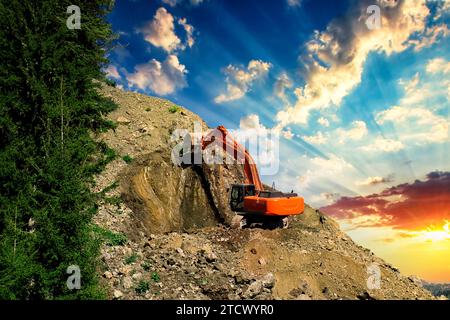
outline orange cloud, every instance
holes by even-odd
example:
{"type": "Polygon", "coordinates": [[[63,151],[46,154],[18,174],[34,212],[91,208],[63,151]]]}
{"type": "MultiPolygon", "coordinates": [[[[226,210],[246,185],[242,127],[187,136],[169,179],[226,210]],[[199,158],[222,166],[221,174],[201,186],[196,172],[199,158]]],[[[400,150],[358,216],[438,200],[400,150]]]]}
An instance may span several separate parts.
{"type": "Polygon", "coordinates": [[[450,172],[430,172],[424,181],[417,180],[412,183],[407,183],[389,188],[380,193],[366,196],[348,197],[343,197],[336,201],[334,204],[321,208],[322,211],[339,219],[348,219],[358,221],[357,219],[365,216],[376,218],[365,221],[373,221],[372,226],[389,226],[396,229],[415,230],[422,229],[431,225],[438,226],[442,225],[444,221],[450,219],[450,172]]]}

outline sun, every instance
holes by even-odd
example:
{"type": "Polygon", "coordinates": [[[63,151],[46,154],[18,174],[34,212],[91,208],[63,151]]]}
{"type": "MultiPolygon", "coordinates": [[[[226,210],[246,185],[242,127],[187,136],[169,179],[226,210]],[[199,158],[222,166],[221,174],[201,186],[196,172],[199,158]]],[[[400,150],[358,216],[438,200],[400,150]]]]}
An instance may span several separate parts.
{"type": "Polygon", "coordinates": [[[425,230],[418,232],[420,237],[424,240],[427,241],[437,242],[439,241],[450,240],[450,222],[445,220],[445,224],[439,229],[432,228],[428,228],[425,230]]]}

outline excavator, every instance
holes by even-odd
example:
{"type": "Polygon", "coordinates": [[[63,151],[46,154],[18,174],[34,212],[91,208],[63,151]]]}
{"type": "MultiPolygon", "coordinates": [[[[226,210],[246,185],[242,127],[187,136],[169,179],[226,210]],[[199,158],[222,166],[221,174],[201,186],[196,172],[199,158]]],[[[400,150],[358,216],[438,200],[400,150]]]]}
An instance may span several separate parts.
{"type": "Polygon", "coordinates": [[[227,129],[223,126],[219,126],[201,138],[201,146],[202,152],[212,144],[220,147],[235,160],[243,159],[245,179],[242,184],[233,184],[229,191],[229,203],[231,210],[242,216],[240,223],[240,228],[249,227],[255,224],[261,224],[270,228],[287,228],[289,224],[289,217],[292,216],[302,214],[304,210],[304,199],[295,193],[285,193],[273,190],[265,190],[263,183],[261,181],[256,164],[249,152],[230,135],[227,129]]]}

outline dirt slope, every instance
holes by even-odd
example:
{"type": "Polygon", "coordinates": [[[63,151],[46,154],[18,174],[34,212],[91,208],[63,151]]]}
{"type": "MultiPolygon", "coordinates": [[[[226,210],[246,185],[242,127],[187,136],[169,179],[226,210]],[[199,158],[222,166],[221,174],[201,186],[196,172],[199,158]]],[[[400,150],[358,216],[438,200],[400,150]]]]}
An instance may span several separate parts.
{"type": "Polygon", "coordinates": [[[175,129],[185,128],[190,130],[196,120],[206,129],[206,125],[198,116],[181,107],[174,112],[173,103],[165,100],[120,90],[112,87],[104,87],[102,93],[113,100],[121,107],[108,117],[119,123],[117,129],[96,137],[106,142],[122,156],[129,155],[134,159],[129,164],[120,157],[109,165],[104,173],[97,178],[97,190],[101,190],[117,181],[118,187],[109,191],[107,196],[121,198],[118,202],[102,204],[94,222],[103,229],[110,230],[109,241],[102,248],[103,278],[112,298],[119,299],[431,299],[432,295],[413,277],[404,277],[396,269],[375,256],[369,250],[357,245],[343,233],[332,219],[308,206],[304,214],[294,219],[288,230],[234,229],[229,227],[234,215],[228,208],[226,190],[230,184],[242,180],[242,168],[236,165],[208,166],[181,168],[171,161],[171,150],[176,143],[169,138],[175,129]],[[381,289],[367,289],[368,267],[377,265],[381,272],[381,289]],[[126,243],[113,241],[120,232],[128,237],[126,243]]]}

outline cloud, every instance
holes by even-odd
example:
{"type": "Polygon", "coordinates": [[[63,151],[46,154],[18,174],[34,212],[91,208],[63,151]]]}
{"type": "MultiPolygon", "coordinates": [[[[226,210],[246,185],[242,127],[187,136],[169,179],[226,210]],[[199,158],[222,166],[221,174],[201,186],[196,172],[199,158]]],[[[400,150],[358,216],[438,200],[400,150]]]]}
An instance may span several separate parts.
{"type": "Polygon", "coordinates": [[[410,41],[413,35],[426,42],[426,37],[431,37],[426,44],[428,46],[438,41],[438,37],[429,34],[426,24],[430,11],[426,5],[426,0],[408,0],[390,1],[380,0],[376,3],[381,7],[382,15],[382,28],[375,30],[369,30],[365,24],[368,15],[366,11],[369,5],[376,4],[371,0],[363,0],[356,9],[352,11],[346,16],[335,20],[328,25],[325,31],[315,33],[312,39],[305,46],[306,53],[299,58],[306,83],[305,86],[296,90],[297,100],[295,105],[288,107],[277,114],[277,119],[282,127],[290,123],[307,124],[310,112],[314,110],[322,110],[333,106],[339,106],[344,98],[360,83],[364,65],[368,56],[372,52],[382,52],[388,55],[401,52],[410,47],[418,48],[421,42],[410,41]]]}
{"type": "Polygon", "coordinates": [[[195,41],[194,36],[193,38],[194,28],[192,25],[188,24],[186,18],[182,18],[178,20],[178,22],[184,29],[186,33],[187,40],[186,41],[186,45],[190,48],[194,45],[195,41]]]}
{"type": "Polygon", "coordinates": [[[286,129],[288,130],[284,130],[280,133],[282,133],[283,137],[289,140],[291,140],[294,136],[294,132],[293,134],[290,128],[286,129]]]}
{"type": "Polygon", "coordinates": [[[252,130],[265,131],[268,129],[260,123],[260,119],[258,115],[256,114],[251,114],[247,116],[240,119],[240,129],[243,130],[252,130]]]}
{"type": "MultiPolygon", "coordinates": [[[[162,2],[172,7],[174,7],[179,4],[183,2],[183,0],[162,0],[162,2]]],[[[191,5],[196,6],[200,5],[205,0],[191,0],[189,1],[191,5]]]]}
{"type": "Polygon", "coordinates": [[[251,87],[255,81],[264,77],[269,71],[272,66],[270,63],[259,60],[251,60],[246,68],[243,68],[231,65],[227,66],[223,71],[226,76],[227,89],[225,93],[221,94],[213,100],[217,103],[222,103],[230,101],[237,100],[245,96],[245,95],[251,88],[251,87]]]}
{"type": "Polygon", "coordinates": [[[174,18],[165,8],[162,7],[157,10],[155,15],[153,19],[143,28],[139,31],[144,34],[145,40],[150,43],[155,47],[159,47],[170,53],[171,52],[179,48],[181,44],[180,38],[176,35],[175,31],[174,18]]]}
{"type": "Polygon", "coordinates": [[[372,186],[376,185],[383,184],[391,183],[393,181],[393,177],[391,174],[390,176],[384,177],[374,176],[376,177],[368,177],[365,181],[357,182],[356,184],[359,186],[372,186]]]}
{"type": "Polygon", "coordinates": [[[413,45],[416,52],[422,49],[430,46],[439,41],[441,38],[446,37],[449,35],[450,31],[447,26],[448,25],[442,24],[444,25],[439,25],[427,28],[426,29],[423,34],[423,35],[424,36],[419,39],[410,40],[409,43],[413,45]]]}
{"type": "Polygon", "coordinates": [[[428,174],[424,180],[417,180],[411,183],[402,184],[386,189],[379,193],[366,196],[348,197],[343,197],[331,205],[322,207],[321,210],[339,219],[348,219],[356,221],[361,218],[368,217],[372,220],[367,226],[390,226],[394,228],[411,230],[422,229],[426,226],[433,225],[440,225],[445,220],[450,219],[450,172],[442,172],[436,171],[428,174]]]}
{"type": "Polygon", "coordinates": [[[115,79],[121,79],[121,77],[118,71],[116,66],[113,65],[109,65],[105,70],[107,77],[115,79]]]}
{"type": "MultiPolygon", "coordinates": [[[[339,128],[331,132],[325,133],[318,131],[315,135],[309,136],[301,136],[304,140],[311,144],[318,145],[326,144],[330,141],[330,137],[333,137],[333,140],[337,140],[341,144],[342,144],[350,140],[353,141],[358,141],[365,137],[369,133],[365,122],[357,120],[357,121],[352,122],[351,126],[347,129],[339,128]]],[[[320,123],[321,122],[328,126],[329,122],[325,118],[321,118],[317,121],[320,123]]]]}
{"type": "Polygon", "coordinates": [[[320,117],[317,121],[319,124],[325,127],[329,127],[330,124],[328,119],[324,118],[325,117],[320,117]]]}
{"type": "Polygon", "coordinates": [[[357,141],[360,140],[367,135],[368,132],[367,127],[365,122],[361,121],[354,121],[351,128],[346,130],[341,128],[337,129],[336,131],[336,135],[338,139],[339,143],[343,143],[349,140],[357,141]]]}
{"type": "Polygon", "coordinates": [[[270,173],[273,166],[277,172],[279,165],[279,139],[278,132],[276,132],[272,129],[269,129],[262,124],[258,115],[256,114],[251,114],[240,119],[239,131],[235,132],[231,130],[231,133],[234,137],[241,145],[245,146],[259,167],[260,174],[263,176],[267,169],[270,173]]]}
{"type": "Polygon", "coordinates": [[[286,73],[281,73],[278,77],[275,83],[274,88],[274,94],[282,101],[286,104],[290,104],[286,96],[286,89],[290,89],[293,87],[293,83],[286,73]]]}
{"type": "Polygon", "coordinates": [[[435,58],[437,59],[430,60],[426,66],[426,70],[427,72],[432,74],[441,73],[445,74],[450,73],[450,61],[448,61],[443,58],[435,58]]]}
{"type": "Polygon", "coordinates": [[[192,47],[194,43],[194,36],[193,38],[194,28],[192,25],[188,24],[186,18],[179,19],[178,22],[184,29],[186,33],[186,41],[184,44],[175,31],[175,19],[164,7],[160,7],[156,12],[152,20],[147,23],[144,27],[137,31],[144,35],[144,39],[156,47],[161,48],[168,53],[171,53],[177,50],[183,50],[187,47],[192,47]]]}
{"type": "Polygon", "coordinates": [[[327,181],[332,177],[337,180],[343,175],[349,174],[349,172],[353,172],[355,169],[351,164],[347,162],[342,158],[336,155],[331,155],[327,158],[319,157],[315,157],[311,158],[304,156],[300,158],[299,162],[302,166],[302,170],[298,172],[304,172],[304,174],[298,177],[298,181],[295,189],[301,189],[309,187],[313,185],[317,186],[321,184],[322,182],[327,181]]]}
{"type": "Polygon", "coordinates": [[[429,110],[421,107],[394,106],[394,107],[378,113],[376,116],[376,120],[378,124],[383,125],[388,122],[392,123],[398,128],[399,138],[403,141],[419,145],[431,143],[440,143],[447,142],[449,137],[449,124],[447,118],[436,115],[429,110]]]}
{"type": "Polygon", "coordinates": [[[148,63],[135,66],[135,72],[127,75],[127,80],[131,86],[135,86],[143,90],[145,89],[149,89],[153,92],[159,95],[167,95],[172,93],[179,89],[186,87],[187,83],[185,77],[187,71],[184,65],[181,65],[176,55],[169,55],[165,61],[161,63],[160,61],[153,59],[148,63]]]}
{"type": "Polygon", "coordinates": [[[302,2],[302,0],[287,0],[287,2],[288,6],[293,7],[300,7],[302,2]]]}
{"type": "Polygon", "coordinates": [[[403,149],[404,149],[405,145],[400,141],[395,140],[386,138],[376,138],[374,142],[371,144],[364,146],[363,145],[360,149],[367,152],[382,152],[391,153],[399,151],[403,149]]]}
{"type": "Polygon", "coordinates": [[[302,139],[309,143],[309,144],[316,145],[322,145],[327,143],[328,141],[328,137],[323,134],[323,133],[319,131],[317,134],[310,136],[302,136],[302,139]]]}

